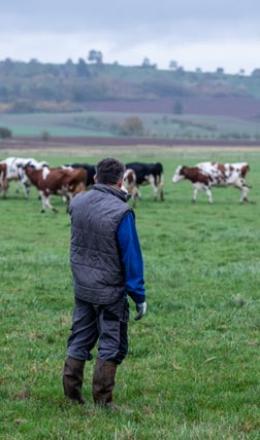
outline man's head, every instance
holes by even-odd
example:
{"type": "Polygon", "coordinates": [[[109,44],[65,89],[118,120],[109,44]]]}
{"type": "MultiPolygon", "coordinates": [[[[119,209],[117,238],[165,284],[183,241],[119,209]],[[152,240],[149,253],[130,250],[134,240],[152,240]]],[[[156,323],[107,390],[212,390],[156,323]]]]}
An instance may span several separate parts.
{"type": "Polygon", "coordinates": [[[96,183],[111,185],[114,185],[120,187],[122,186],[123,178],[125,170],[125,168],[124,164],[117,160],[113,158],[107,158],[100,161],[97,165],[96,170],[96,174],[95,179],[96,183]]]}

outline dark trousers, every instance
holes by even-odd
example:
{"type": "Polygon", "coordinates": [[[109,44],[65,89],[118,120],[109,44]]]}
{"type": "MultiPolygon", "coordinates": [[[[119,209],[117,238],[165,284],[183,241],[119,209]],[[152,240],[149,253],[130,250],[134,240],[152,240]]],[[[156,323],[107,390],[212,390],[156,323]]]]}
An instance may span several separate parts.
{"type": "Polygon", "coordinates": [[[107,361],[111,361],[120,364],[128,353],[128,341],[127,332],[129,316],[129,306],[127,297],[123,297],[115,303],[106,305],[97,305],[75,298],[75,306],[73,314],[73,321],[71,330],[71,334],[68,340],[68,356],[81,360],[88,360],[92,359],[91,352],[98,340],[98,358],[107,361]]]}

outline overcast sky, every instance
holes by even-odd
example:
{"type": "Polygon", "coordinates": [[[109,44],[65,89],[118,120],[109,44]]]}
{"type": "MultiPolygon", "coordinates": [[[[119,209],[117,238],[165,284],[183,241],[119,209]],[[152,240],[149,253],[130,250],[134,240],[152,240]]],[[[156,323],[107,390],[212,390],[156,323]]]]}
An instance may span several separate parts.
{"type": "Polygon", "coordinates": [[[0,15],[1,19],[0,38],[0,60],[8,57],[21,60],[36,58],[43,61],[62,62],[69,58],[76,60],[80,57],[86,58],[89,50],[95,48],[103,52],[105,62],[112,62],[116,60],[122,64],[140,64],[145,56],[162,68],[167,68],[170,60],[175,60],[186,69],[200,67],[204,70],[214,70],[218,67],[224,67],[227,72],[235,72],[244,67],[248,73],[260,65],[260,0],[97,0],[0,0],[0,15]]]}

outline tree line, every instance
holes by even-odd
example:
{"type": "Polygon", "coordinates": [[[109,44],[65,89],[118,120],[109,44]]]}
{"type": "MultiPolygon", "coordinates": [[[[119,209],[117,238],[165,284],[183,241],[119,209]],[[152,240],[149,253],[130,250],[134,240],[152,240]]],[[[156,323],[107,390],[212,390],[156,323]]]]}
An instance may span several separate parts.
{"type": "MultiPolygon", "coordinates": [[[[170,70],[160,70],[146,56],[140,66],[123,66],[117,63],[105,64],[102,52],[92,49],[86,58],[79,58],[76,63],[69,59],[61,64],[45,63],[33,59],[28,62],[16,61],[9,58],[0,61],[0,111],[26,112],[39,111],[71,111],[86,108],[88,102],[92,101],[135,100],[151,100],[169,97],[179,100],[183,97],[203,94],[207,96],[214,94],[245,94],[258,96],[260,76],[260,69],[256,69],[250,76],[245,76],[242,70],[236,75],[226,75],[223,68],[219,68],[214,72],[203,72],[199,68],[194,71],[186,71],[174,61],[170,61],[170,70]]],[[[181,113],[181,105],[175,108],[175,113],[181,113]]]]}

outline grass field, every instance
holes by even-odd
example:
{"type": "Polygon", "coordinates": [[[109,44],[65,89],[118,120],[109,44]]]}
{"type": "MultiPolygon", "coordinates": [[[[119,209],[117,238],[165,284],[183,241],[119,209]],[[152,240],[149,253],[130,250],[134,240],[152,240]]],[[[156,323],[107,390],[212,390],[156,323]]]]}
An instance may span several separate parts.
{"type": "MultiPolygon", "coordinates": [[[[76,439],[106,440],[159,439],[176,440],[260,439],[259,339],[260,319],[260,254],[259,250],[260,236],[260,153],[186,153],[167,153],[159,156],[154,153],[142,155],[137,158],[144,161],[162,160],[165,167],[166,202],[152,202],[150,188],[143,188],[143,199],[136,208],[137,223],[144,254],[149,309],[146,317],[138,323],[133,320],[133,313],[129,324],[130,350],[128,357],[118,371],[115,399],[122,409],[116,413],[94,408],[91,398],[91,379],[93,362],[86,365],[84,393],[88,401],[84,407],[74,406],[64,400],[61,384],[61,375],[71,320],[73,297],[68,259],[69,241],[69,220],[59,198],[54,203],[60,209],[58,214],[40,214],[40,204],[34,191],[27,202],[12,189],[8,200],[0,200],[1,224],[0,262],[1,266],[1,352],[0,393],[1,403],[0,440],[76,439]],[[191,187],[187,182],[172,186],[170,178],[176,166],[182,163],[191,164],[206,159],[217,159],[227,161],[248,160],[251,166],[248,182],[253,185],[250,198],[256,203],[241,206],[238,202],[240,193],[234,189],[214,189],[213,194],[215,202],[212,206],[207,204],[205,194],[200,196],[197,205],[191,205],[191,187]]],[[[61,164],[73,158],[52,154],[46,158],[53,164],[61,164]]],[[[121,154],[122,160],[137,159],[135,155],[121,154]]],[[[100,156],[86,158],[90,162],[95,162],[100,156]]]]}
{"type": "Polygon", "coordinates": [[[14,136],[41,136],[45,131],[51,136],[81,136],[116,137],[122,135],[120,131],[120,127],[128,117],[132,116],[137,114],[142,121],[143,125],[143,135],[148,137],[169,138],[200,139],[259,139],[260,135],[259,125],[258,121],[235,118],[236,117],[215,116],[197,115],[189,114],[177,115],[173,113],[164,114],[152,113],[94,112],[57,113],[38,113],[16,114],[0,114],[0,127],[5,126],[12,130],[14,136]]]}

